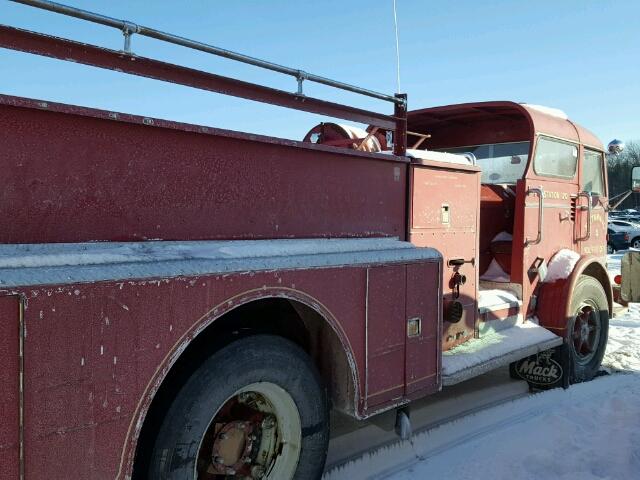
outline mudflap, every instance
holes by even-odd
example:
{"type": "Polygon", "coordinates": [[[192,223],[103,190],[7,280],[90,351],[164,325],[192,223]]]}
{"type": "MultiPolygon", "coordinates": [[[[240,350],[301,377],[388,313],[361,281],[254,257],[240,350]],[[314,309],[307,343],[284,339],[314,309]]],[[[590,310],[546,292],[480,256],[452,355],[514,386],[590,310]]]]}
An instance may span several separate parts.
{"type": "Polygon", "coordinates": [[[561,387],[565,389],[569,388],[570,384],[571,366],[571,358],[568,345],[564,343],[556,348],[543,351],[510,364],[510,374],[512,378],[527,381],[531,390],[547,390],[561,387]]]}

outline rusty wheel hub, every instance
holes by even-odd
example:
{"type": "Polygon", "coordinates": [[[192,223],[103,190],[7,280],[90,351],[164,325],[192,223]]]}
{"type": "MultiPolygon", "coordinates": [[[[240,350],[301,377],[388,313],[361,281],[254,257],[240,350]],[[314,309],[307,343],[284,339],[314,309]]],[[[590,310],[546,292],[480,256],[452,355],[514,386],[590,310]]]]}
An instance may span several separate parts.
{"type": "Polygon", "coordinates": [[[213,471],[218,474],[235,475],[243,471],[247,472],[247,467],[253,463],[252,455],[257,436],[255,435],[256,425],[249,421],[234,421],[224,424],[216,424],[217,431],[213,445],[212,452],[212,463],[213,471]]]}
{"type": "Polygon", "coordinates": [[[580,363],[588,363],[593,357],[597,350],[600,337],[600,320],[595,308],[591,305],[586,304],[580,307],[576,313],[572,334],[572,339],[573,347],[577,355],[577,361],[580,363]]]}
{"type": "Polygon", "coordinates": [[[216,414],[201,444],[196,479],[201,480],[215,480],[232,477],[247,480],[267,478],[280,478],[282,472],[294,471],[299,454],[299,423],[293,422],[293,429],[289,418],[292,412],[287,408],[288,400],[283,400],[279,407],[280,391],[275,390],[274,398],[256,391],[243,391],[230,398],[216,414]],[[279,421],[279,412],[282,417],[279,421]]]}

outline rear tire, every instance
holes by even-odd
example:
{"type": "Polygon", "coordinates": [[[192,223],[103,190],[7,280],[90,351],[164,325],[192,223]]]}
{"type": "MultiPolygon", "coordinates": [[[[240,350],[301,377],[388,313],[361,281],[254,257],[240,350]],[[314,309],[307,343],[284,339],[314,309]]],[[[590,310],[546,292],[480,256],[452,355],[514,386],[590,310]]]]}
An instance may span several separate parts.
{"type": "Polygon", "coordinates": [[[611,243],[607,244],[607,254],[611,254],[615,253],[615,249],[611,243]]]}
{"type": "Polygon", "coordinates": [[[594,378],[598,372],[605,352],[608,337],[609,315],[607,296],[601,284],[593,277],[582,275],[578,280],[573,292],[570,311],[572,315],[567,326],[566,340],[568,344],[571,358],[571,368],[570,383],[577,383],[588,381],[594,378]]]}
{"type": "Polygon", "coordinates": [[[635,249],[640,249],[640,237],[635,237],[631,242],[631,247],[635,249]]]}
{"type": "Polygon", "coordinates": [[[177,394],[164,419],[154,446],[148,478],[155,480],[192,480],[236,478],[235,475],[273,480],[317,480],[322,475],[328,445],[329,431],[327,395],[317,371],[306,353],[295,344],[283,338],[270,335],[256,335],[236,341],[215,353],[194,371],[183,387],[177,394]]]}

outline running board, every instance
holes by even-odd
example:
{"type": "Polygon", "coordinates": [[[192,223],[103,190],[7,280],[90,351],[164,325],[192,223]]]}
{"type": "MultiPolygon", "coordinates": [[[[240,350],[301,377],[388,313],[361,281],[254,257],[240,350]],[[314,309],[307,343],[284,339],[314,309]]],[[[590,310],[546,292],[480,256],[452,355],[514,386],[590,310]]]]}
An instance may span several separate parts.
{"type": "Polygon", "coordinates": [[[442,359],[442,385],[447,386],[456,384],[539,352],[561,345],[564,342],[562,338],[532,322],[528,321],[523,324],[518,324],[510,328],[489,334],[479,339],[473,339],[444,353],[442,359]]]}

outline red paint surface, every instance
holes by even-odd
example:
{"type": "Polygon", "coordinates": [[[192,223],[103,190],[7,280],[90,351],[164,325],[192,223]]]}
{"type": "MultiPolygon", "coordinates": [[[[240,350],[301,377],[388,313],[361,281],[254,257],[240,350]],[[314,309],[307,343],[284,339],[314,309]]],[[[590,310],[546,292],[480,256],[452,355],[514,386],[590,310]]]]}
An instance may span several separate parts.
{"type": "Polygon", "coordinates": [[[421,331],[419,336],[406,339],[405,372],[406,396],[423,395],[437,391],[440,387],[441,345],[440,331],[442,323],[442,310],[440,306],[440,300],[437,295],[429,294],[425,295],[425,287],[427,292],[432,292],[438,290],[434,280],[440,277],[439,272],[436,271],[436,264],[430,264],[428,270],[421,265],[407,265],[406,270],[407,299],[406,312],[407,321],[418,317],[421,321],[421,331]]]}
{"type": "Polygon", "coordinates": [[[404,302],[398,302],[397,298],[405,298],[406,280],[406,270],[404,265],[398,266],[385,266],[368,269],[368,307],[366,327],[367,332],[368,356],[367,377],[366,381],[368,394],[367,405],[371,407],[402,398],[404,394],[406,319],[404,302]]]}
{"type": "Polygon", "coordinates": [[[449,165],[442,166],[434,162],[431,166],[426,160],[422,165],[411,164],[411,198],[410,241],[417,246],[427,246],[435,248],[443,254],[443,283],[444,299],[443,308],[446,310],[451,302],[458,301],[462,303],[464,308],[463,318],[457,323],[449,323],[444,315],[442,337],[443,349],[447,350],[473,337],[476,329],[478,276],[478,242],[480,183],[480,172],[478,168],[449,165]],[[466,276],[466,283],[460,286],[458,298],[451,280],[456,272],[466,276]],[[470,262],[458,267],[446,265],[450,259],[461,259],[470,262]],[[442,217],[443,204],[449,207],[449,223],[444,223],[442,217]]]}
{"type": "Polygon", "coordinates": [[[77,242],[95,240],[127,241],[152,239],[179,240],[309,237],[404,236],[405,182],[406,164],[393,159],[333,148],[304,145],[211,129],[210,133],[197,133],[198,127],[156,121],[160,126],[146,126],[140,117],[127,116],[123,121],[106,120],[109,113],[48,105],[46,110],[35,108],[35,103],[18,99],[18,103],[30,105],[34,108],[16,108],[14,99],[5,97],[0,104],[0,141],[3,146],[4,187],[0,199],[0,214],[11,219],[0,232],[0,243],[77,242]],[[57,109],[77,112],[73,116],[52,110],[57,109]]]}
{"type": "MultiPolygon", "coordinates": [[[[390,116],[382,114],[271,88],[152,59],[69,40],[11,27],[0,25],[0,47],[121,72],[178,84],[209,91],[291,108],[364,123],[374,123],[382,127],[393,129],[401,122],[390,116]]],[[[394,114],[398,115],[397,107],[394,114]]]]}
{"type": "MultiPolygon", "coordinates": [[[[333,328],[356,368],[359,415],[365,414],[365,320],[367,313],[374,367],[370,362],[370,404],[381,408],[405,398],[405,364],[412,374],[435,373],[437,368],[433,331],[438,319],[436,304],[429,300],[429,292],[438,289],[439,263],[420,262],[409,267],[403,265],[370,267],[369,302],[367,307],[367,267],[353,267],[186,278],[152,281],[112,282],[26,289],[25,325],[28,332],[25,347],[25,426],[27,478],[78,478],[111,479],[128,473],[133,457],[138,430],[136,425],[142,419],[155,390],[172,362],[171,356],[205,325],[242,303],[264,297],[285,297],[299,300],[322,313],[333,328]],[[425,317],[424,351],[416,350],[407,359],[405,352],[406,308],[425,317]],[[411,268],[411,297],[407,299],[406,268],[411,268]],[[396,385],[400,386],[382,395],[374,395],[396,385]]],[[[421,386],[435,388],[433,382],[421,386]]]]}
{"type": "Polygon", "coordinates": [[[0,386],[0,480],[17,480],[19,476],[19,372],[20,304],[18,296],[0,296],[0,386]]]}

